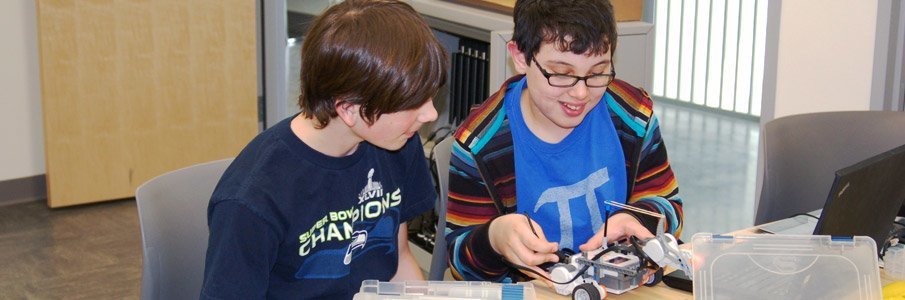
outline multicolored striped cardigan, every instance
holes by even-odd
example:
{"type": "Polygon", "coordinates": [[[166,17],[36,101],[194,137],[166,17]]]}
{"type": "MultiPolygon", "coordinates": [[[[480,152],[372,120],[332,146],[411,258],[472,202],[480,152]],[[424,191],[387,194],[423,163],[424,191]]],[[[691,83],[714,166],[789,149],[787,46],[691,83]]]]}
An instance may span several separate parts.
{"type": "MultiPolygon", "coordinates": [[[[449,266],[454,277],[459,280],[472,280],[497,281],[518,280],[523,276],[504,262],[501,256],[491,248],[487,234],[489,221],[500,215],[516,212],[516,191],[513,149],[513,141],[503,103],[506,91],[521,79],[520,75],[507,80],[499,91],[492,95],[480,106],[472,110],[468,118],[458,128],[454,135],[450,170],[446,236],[449,256],[449,266]]],[[[682,202],[678,195],[678,185],[668,162],[666,149],[661,138],[657,120],[652,111],[652,101],[646,92],[617,79],[609,85],[607,92],[612,96],[613,101],[600,102],[610,113],[625,154],[628,203],[633,206],[665,214],[664,230],[678,236],[682,228],[682,202]]],[[[656,232],[657,219],[633,213],[650,232],[656,232]]]]}

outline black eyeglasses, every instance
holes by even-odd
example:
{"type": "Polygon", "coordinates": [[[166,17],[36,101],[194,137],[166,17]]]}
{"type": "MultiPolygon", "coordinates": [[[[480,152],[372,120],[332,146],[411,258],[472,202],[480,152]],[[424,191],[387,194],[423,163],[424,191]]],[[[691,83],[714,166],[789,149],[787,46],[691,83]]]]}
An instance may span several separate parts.
{"type": "Polygon", "coordinates": [[[540,71],[547,80],[549,85],[556,87],[571,87],[575,85],[580,81],[584,81],[587,87],[594,87],[598,88],[603,87],[607,87],[612,81],[615,76],[615,72],[614,68],[609,74],[594,74],[586,76],[577,76],[562,74],[552,74],[542,68],[536,58],[532,58],[540,71]]]}

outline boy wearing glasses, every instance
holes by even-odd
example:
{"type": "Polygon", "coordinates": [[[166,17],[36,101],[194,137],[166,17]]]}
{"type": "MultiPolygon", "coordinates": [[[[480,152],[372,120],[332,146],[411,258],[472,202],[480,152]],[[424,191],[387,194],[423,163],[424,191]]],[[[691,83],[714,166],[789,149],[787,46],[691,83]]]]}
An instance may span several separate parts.
{"type": "Polygon", "coordinates": [[[613,201],[664,214],[666,231],[678,236],[682,227],[682,203],[652,108],[652,102],[646,92],[616,78],[612,60],[617,38],[613,9],[608,0],[579,1],[563,0],[517,0],[514,10],[515,34],[507,46],[516,70],[521,74],[510,79],[471,114],[455,133],[450,171],[447,234],[450,270],[456,279],[502,281],[523,279],[524,275],[537,278],[534,273],[517,271],[514,266],[522,266],[549,277],[538,265],[559,260],[554,251],[562,249],[585,251],[602,247],[605,223],[609,242],[633,236],[643,239],[653,237],[658,220],[644,215],[608,207],[604,202],[613,201]]]}
{"type": "Polygon", "coordinates": [[[312,23],[302,47],[300,114],[288,118],[263,132],[247,145],[224,173],[213,194],[208,207],[209,238],[201,299],[352,299],[364,279],[393,280],[422,280],[423,276],[408,246],[406,222],[432,208],[436,195],[417,132],[420,126],[437,118],[432,99],[446,78],[447,55],[423,19],[408,4],[395,0],[346,0],[329,8],[312,23]]]}

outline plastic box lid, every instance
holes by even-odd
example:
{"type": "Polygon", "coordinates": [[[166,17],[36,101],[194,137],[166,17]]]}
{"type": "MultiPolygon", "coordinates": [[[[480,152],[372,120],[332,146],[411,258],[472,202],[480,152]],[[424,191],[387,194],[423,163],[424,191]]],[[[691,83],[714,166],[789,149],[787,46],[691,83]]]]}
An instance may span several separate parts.
{"type": "Polygon", "coordinates": [[[354,295],[353,300],[404,300],[423,299],[438,300],[442,299],[461,300],[473,299],[492,300],[535,300],[536,296],[533,284],[529,282],[515,283],[502,283],[471,281],[417,281],[389,282],[374,280],[364,280],[358,293],[354,295]]]}
{"type": "Polygon", "coordinates": [[[695,299],[878,299],[882,298],[876,246],[874,240],[867,236],[844,237],[793,235],[745,235],[731,236],[700,233],[692,237],[693,292],[695,299]]]}

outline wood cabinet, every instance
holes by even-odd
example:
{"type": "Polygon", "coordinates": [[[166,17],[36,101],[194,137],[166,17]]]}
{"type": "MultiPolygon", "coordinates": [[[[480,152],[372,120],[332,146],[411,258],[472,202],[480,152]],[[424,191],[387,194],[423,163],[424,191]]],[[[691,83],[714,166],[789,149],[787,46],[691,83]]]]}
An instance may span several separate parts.
{"type": "Polygon", "coordinates": [[[46,155],[48,206],[55,207],[132,197],[137,186],[162,173],[197,163],[235,156],[258,131],[256,29],[255,2],[242,0],[148,1],[97,0],[93,1],[37,0],[41,82],[46,155]]]}

